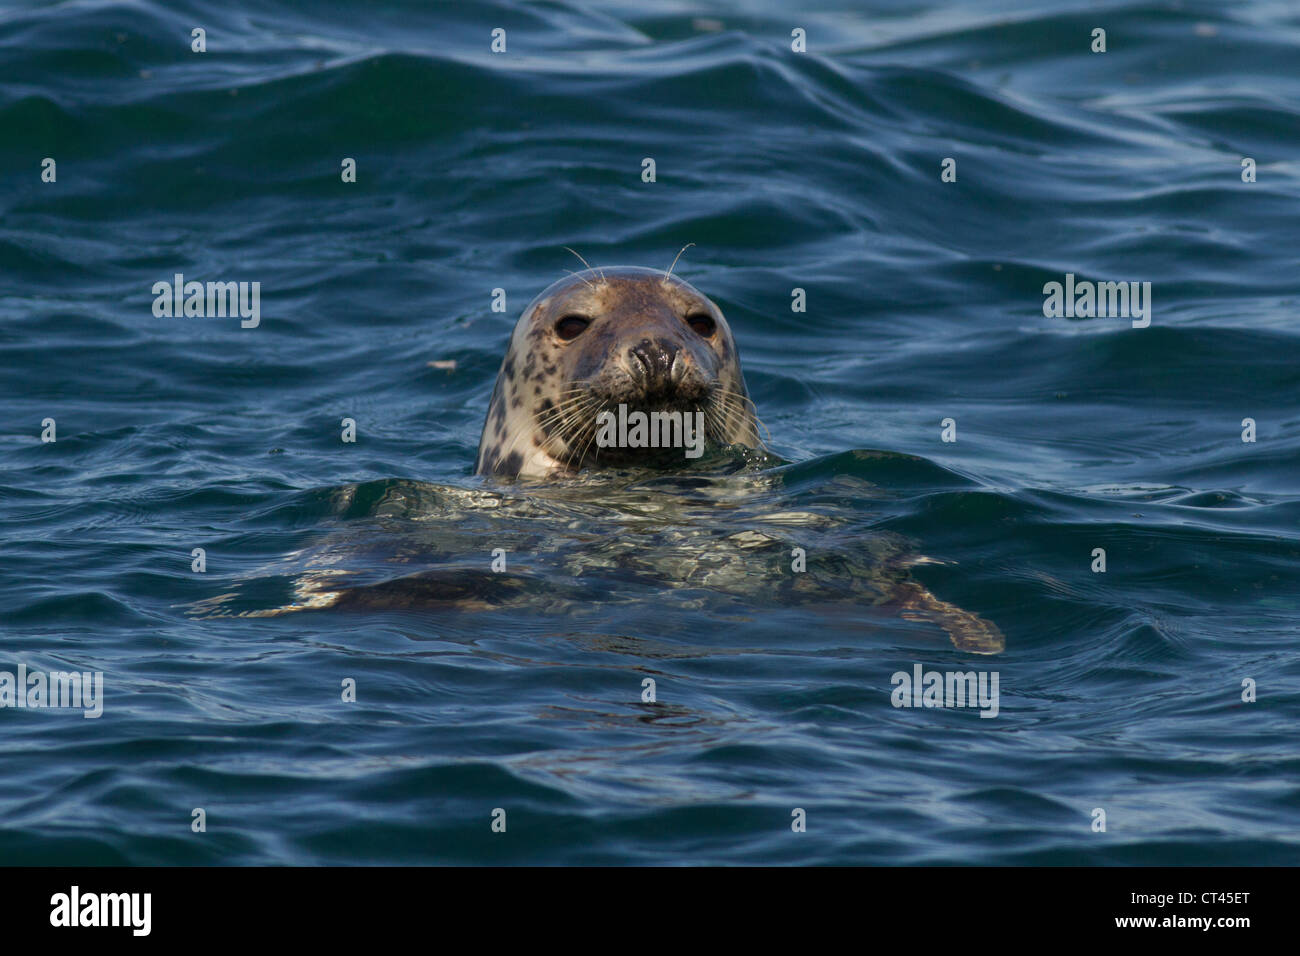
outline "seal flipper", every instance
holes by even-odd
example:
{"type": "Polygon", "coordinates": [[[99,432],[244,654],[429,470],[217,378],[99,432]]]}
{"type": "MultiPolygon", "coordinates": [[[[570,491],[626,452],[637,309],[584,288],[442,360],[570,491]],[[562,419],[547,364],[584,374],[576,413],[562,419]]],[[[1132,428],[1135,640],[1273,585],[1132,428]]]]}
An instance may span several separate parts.
{"type": "Polygon", "coordinates": [[[909,579],[898,584],[897,602],[901,608],[904,619],[927,621],[936,624],[948,633],[955,648],[972,653],[988,655],[1002,653],[1005,649],[1005,636],[994,624],[978,616],[939,599],[917,581],[909,579]]]}

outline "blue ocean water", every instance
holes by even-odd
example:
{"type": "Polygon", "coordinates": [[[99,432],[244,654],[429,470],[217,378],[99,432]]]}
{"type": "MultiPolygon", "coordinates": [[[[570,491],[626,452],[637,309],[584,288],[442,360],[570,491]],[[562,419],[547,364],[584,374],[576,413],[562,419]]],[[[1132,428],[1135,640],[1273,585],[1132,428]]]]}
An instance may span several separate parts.
{"type": "Polygon", "coordinates": [[[317,3],[10,2],[0,17],[0,670],[103,672],[103,713],[0,707],[0,863],[33,864],[688,863],[1294,864],[1299,846],[1300,366],[1296,224],[1300,215],[1300,8],[1289,2],[1023,2],[317,3]],[[676,269],[728,314],[774,458],[703,462],[694,475],[604,479],[546,488],[494,483],[471,474],[482,421],[510,328],[531,297],[578,262],[664,267],[690,242],[676,269]],[[504,600],[412,602],[279,613],[305,573],[348,572],[374,584],[430,571],[482,594],[498,548],[518,583],[504,600]],[[886,553],[902,546],[934,559],[911,572],[940,599],[997,623],[1006,651],[974,656],[880,600],[886,553]],[[153,285],[185,279],[260,282],[260,321],[155,315],[153,285]],[[894,674],[922,670],[998,673],[999,709],[893,707],[894,674]],[[1123,317],[1045,316],[1044,286],[1078,280],[1150,283],[1148,326],[1123,317]],[[805,550],[812,587],[798,591],[788,555],[805,550]]]}

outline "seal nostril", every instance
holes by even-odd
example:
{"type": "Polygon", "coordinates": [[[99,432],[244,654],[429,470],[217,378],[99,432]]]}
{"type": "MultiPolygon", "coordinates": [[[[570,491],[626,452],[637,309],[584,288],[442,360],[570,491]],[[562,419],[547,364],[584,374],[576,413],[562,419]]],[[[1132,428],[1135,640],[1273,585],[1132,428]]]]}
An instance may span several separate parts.
{"type": "Polygon", "coordinates": [[[683,360],[684,352],[678,351],[673,358],[670,369],[670,379],[675,384],[680,384],[685,375],[687,363],[683,360]]]}
{"type": "Polygon", "coordinates": [[[629,348],[628,353],[634,364],[640,367],[641,371],[647,373],[650,371],[650,362],[643,346],[639,345],[629,348]]]}
{"type": "Polygon", "coordinates": [[[671,381],[676,361],[680,351],[676,345],[671,343],[646,339],[629,349],[629,354],[642,369],[648,384],[661,384],[671,381]]]}

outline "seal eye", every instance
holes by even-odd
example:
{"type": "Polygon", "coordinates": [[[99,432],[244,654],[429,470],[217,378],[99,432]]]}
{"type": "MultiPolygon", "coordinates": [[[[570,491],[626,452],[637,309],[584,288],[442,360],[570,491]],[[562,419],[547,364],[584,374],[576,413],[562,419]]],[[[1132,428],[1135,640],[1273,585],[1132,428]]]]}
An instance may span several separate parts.
{"type": "Polygon", "coordinates": [[[703,313],[699,313],[688,316],[686,321],[696,333],[705,338],[711,338],[716,330],[716,324],[713,318],[707,314],[703,313]]]}
{"type": "Polygon", "coordinates": [[[555,326],[556,333],[563,340],[572,340],[584,331],[590,323],[588,319],[575,315],[567,315],[558,320],[555,326]]]}

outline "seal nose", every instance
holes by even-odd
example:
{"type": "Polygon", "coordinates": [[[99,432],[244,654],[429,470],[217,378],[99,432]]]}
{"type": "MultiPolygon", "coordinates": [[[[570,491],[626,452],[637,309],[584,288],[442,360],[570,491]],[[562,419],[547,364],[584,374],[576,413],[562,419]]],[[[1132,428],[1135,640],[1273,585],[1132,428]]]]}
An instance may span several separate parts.
{"type": "Polygon", "coordinates": [[[641,366],[647,389],[652,390],[667,387],[674,383],[674,372],[680,349],[677,344],[661,340],[653,340],[646,338],[628,350],[634,365],[641,366]]]}

